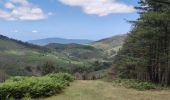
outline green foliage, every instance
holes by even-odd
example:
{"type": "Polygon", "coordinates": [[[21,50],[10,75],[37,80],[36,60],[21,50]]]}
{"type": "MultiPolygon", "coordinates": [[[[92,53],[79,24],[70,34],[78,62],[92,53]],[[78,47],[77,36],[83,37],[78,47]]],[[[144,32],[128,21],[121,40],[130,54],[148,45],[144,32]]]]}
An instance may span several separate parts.
{"type": "Polygon", "coordinates": [[[3,82],[9,77],[4,71],[0,70],[0,82],[3,82]]]}
{"type": "Polygon", "coordinates": [[[119,51],[117,56],[116,56],[114,61],[116,73],[120,78],[130,79],[145,80],[150,81],[154,83],[158,83],[165,86],[170,85],[170,76],[169,78],[170,72],[170,33],[170,7],[169,5],[170,1],[168,0],[140,0],[139,4],[142,6],[136,8],[140,11],[140,18],[135,21],[132,22],[134,27],[125,40],[124,44],[121,50],[119,51]]]}
{"type": "Polygon", "coordinates": [[[119,86],[129,88],[137,89],[138,90],[143,90],[141,91],[145,90],[158,89],[159,87],[159,86],[154,84],[150,82],[143,81],[130,79],[116,79],[113,81],[113,85],[115,86],[119,86]]]}
{"type": "Polygon", "coordinates": [[[89,45],[77,44],[62,44],[52,43],[45,46],[46,47],[60,53],[65,55],[69,58],[70,58],[87,59],[85,60],[89,59],[93,59],[97,58],[96,59],[100,58],[104,58],[107,56],[103,54],[103,51],[94,47],[89,45]]]}
{"type": "Polygon", "coordinates": [[[55,67],[53,62],[49,61],[48,61],[44,63],[42,67],[42,74],[45,75],[51,73],[55,71],[55,67]]]}
{"type": "Polygon", "coordinates": [[[16,99],[20,99],[24,97],[29,95],[32,98],[36,98],[45,96],[49,96],[53,95],[57,93],[60,93],[65,87],[69,85],[69,82],[73,81],[74,79],[71,75],[63,73],[59,73],[57,74],[52,74],[41,77],[15,77],[8,80],[4,83],[0,84],[0,99],[2,99],[2,100],[7,98],[11,98],[12,97],[16,99]]]}
{"type": "Polygon", "coordinates": [[[71,77],[71,75],[66,73],[61,73],[61,72],[57,74],[52,74],[46,75],[49,77],[55,79],[64,80],[70,82],[74,81],[74,77],[71,77]]]}

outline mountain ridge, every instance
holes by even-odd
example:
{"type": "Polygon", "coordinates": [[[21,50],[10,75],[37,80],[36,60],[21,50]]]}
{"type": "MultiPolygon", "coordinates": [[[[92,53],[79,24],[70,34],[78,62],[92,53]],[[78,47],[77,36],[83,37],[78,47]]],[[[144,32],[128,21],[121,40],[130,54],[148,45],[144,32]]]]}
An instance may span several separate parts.
{"type": "Polygon", "coordinates": [[[57,38],[44,38],[44,39],[30,40],[26,42],[34,44],[44,46],[50,43],[54,43],[67,44],[75,43],[78,44],[82,44],[94,42],[93,40],[83,39],[69,39],[61,38],[55,37],[57,38]]]}

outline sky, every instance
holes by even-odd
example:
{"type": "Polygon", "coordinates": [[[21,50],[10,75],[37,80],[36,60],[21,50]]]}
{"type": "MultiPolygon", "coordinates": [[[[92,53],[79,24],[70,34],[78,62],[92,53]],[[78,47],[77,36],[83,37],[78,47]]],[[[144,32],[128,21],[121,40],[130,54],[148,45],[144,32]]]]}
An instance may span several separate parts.
{"type": "Polygon", "coordinates": [[[67,38],[72,39],[82,39],[97,40],[116,35],[122,34],[126,34],[132,28],[131,24],[126,21],[129,20],[136,20],[138,17],[137,11],[133,8],[137,5],[137,0],[0,0],[0,34],[16,39],[24,41],[39,39],[51,37],[67,38]]]}

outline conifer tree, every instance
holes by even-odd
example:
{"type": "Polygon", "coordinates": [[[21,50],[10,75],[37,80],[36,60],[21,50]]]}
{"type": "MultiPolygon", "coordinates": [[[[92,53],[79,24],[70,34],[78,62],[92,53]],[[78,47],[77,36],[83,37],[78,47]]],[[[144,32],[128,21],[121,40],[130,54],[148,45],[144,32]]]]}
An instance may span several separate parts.
{"type": "Polygon", "coordinates": [[[139,4],[142,6],[135,8],[139,11],[140,17],[137,21],[132,21],[133,25],[134,26],[132,30],[128,35],[127,39],[126,39],[122,49],[119,52],[115,59],[116,69],[118,76],[122,77],[123,78],[130,78],[142,80],[147,80],[164,85],[170,85],[170,0],[140,0],[139,4]]]}

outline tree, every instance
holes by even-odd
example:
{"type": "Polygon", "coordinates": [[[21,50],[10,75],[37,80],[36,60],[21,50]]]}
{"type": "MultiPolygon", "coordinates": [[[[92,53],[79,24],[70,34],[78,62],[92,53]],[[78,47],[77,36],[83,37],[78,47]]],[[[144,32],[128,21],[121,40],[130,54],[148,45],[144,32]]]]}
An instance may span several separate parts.
{"type": "Polygon", "coordinates": [[[134,26],[132,30],[128,35],[127,39],[126,39],[122,49],[119,52],[115,59],[117,73],[120,77],[125,78],[131,78],[135,79],[153,81],[151,82],[159,83],[163,85],[170,85],[170,32],[170,5],[169,7],[170,1],[168,0],[140,0],[139,4],[142,6],[138,7],[135,7],[139,10],[140,18],[136,21],[132,21],[133,25],[134,26]]]}
{"type": "Polygon", "coordinates": [[[50,73],[55,72],[55,67],[53,62],[51,61],[47,61],[43,64],[42,69],[42,74],[45,75],[50,73]]]}
{"type": "Polygon", "coordinates": [[[0,82],[4,82],[5,80],[9,78],[9,77],[4,71],[0,70],[0,82]]]}

